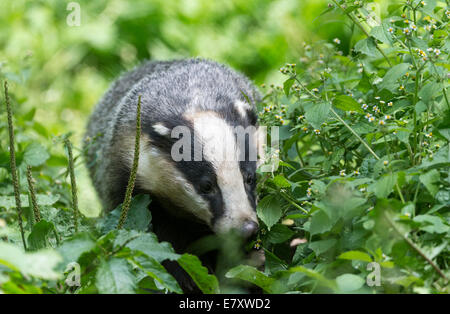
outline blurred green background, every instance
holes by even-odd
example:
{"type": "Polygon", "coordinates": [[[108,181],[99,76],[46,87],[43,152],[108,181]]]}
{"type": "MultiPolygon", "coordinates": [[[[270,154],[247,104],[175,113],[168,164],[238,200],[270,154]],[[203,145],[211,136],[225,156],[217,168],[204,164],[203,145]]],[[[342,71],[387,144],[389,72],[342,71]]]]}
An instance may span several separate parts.
{"type": "MultiPolygon", "coordinates": [[[[14,102],[16,114],[24,114],[33,108],[37,108],[34,119],[49,131],[40,133],[49,138],[70,131],[74,132],[73,141],[79,147],[87,118],[92,108],[114,79],[122,72],[132,68],[145,59],[159,60],[175,58],[200,56],[228,64],[247,75],[257,83],[281,83],[283,78],[277,70],[286,62],[296,62],[302,51],[304,42],[310,43],[319,40],[331,41],[336,37],[340,38],[343,52],[347,50],[352,30],[347,27],[342,16],[333,14],[319,15],[328,8],[325,0],[184,0],[119,0],[73,1],[79,4],[81,11],[81,26],[69,26],[67,22],[69,1],[55,0],[1,0],[0,8],[0,79],[8,79],[14,102]]],[[[82,188],[86,214],[95,214],[98,209],[92,189],[82,188]]],[[[85,171],[80,170],[81,185],[89,183],[85,171]]]]}

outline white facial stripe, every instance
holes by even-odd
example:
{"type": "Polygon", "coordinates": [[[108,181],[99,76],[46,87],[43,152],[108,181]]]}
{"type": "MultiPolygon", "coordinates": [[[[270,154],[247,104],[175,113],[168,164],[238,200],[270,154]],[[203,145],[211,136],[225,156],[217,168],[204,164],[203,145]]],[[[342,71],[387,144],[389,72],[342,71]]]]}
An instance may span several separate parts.
{"type": "Polygon", "coordinates": [[[251,109],[251,106],[247,103],[243,101],[239,100],[237,100],[234,104],[235,107],[240,114],[243,118],[246,118],[247,114],[247,112],[246,111],[251,109]]]}
{"type": "MultiPolygon", "coordinates": [[[[209,208],[209,204],[198,194],[193,186],[188,182],[174,165],[168,161],[166,156],[161,153],[158,148],[151,146],[149,139],[144,133],[141,137],[140,154],[137,174],[136,185],[144,189],[152,192],[155,196],[162,197],[169,199],[177,206],[184,209],[207,224],[211,226],[212,214],[209,208]]],[[[130,136],[124,143],[124,147],[129,147],[123,150],[126,158],[131,166],[133,156],[126,153],[134,150],[134,137],[130,136]]]]}
{"type": "Polygon", "coordinates": [[[252,207],[248,198],[244,185],[243,178],[239,165],[239,153],[236,143],[233,128],[213,112],[203,112],[190,115],[187,118],[193,122],[195,135],[199,138],[204,146],[203,157],[207,161],[211,162],[216,172],[217,180],[218,185],[221,191],[224,203],[224,214],[216,223],[215,228],[218,232],[227,230],[233,227],[238,228],[242,225],[245,220],[257,221],[255,212],[252,207]]]}

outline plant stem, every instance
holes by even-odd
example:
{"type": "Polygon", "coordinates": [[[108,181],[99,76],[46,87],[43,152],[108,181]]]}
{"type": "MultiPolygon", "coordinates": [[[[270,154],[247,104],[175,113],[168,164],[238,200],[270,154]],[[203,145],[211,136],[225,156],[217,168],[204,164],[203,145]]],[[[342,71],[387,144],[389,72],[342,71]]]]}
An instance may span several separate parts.
{"type": "Polygon", "coordinates": [[[34,185],[34,180],[32,176],[32,173],[31,166],[27,166],[27,178],[29,191],[34,215],[35,222],[39,222],[41,219],[40,211],[37,202],[35,190],[34,185]]]}
{"type": "Polygon", "coordinates": [[[74,226],[75,232],[78,232],[78,211],[79,213],[78,207],[77,188],[75,175],[74,168],[74,162],[73,158],[72,145],[69,139],[65,138],[64,142],[68,152],[69,172],[71,181],[72,201],[73,212],[74,216],[73,215],[74,221],[74,226]]]}
{"type": "Polygon", "coordinates": [[[337,114],[331,106],[330,109],[330,110],[342,124],[350,130],[357,138],[369,151],[377,160],[381,160],[380,159],[378,156],[370,147],[354,130],[337,114]]]}
{"type": "Polygon", "coordinates": [[[14,130],[12,118],[12,111],[8,91],[8,85],[6,80],[4,86],[5,99],[7,115],[9,136],[10,160],[11,174],[13,183],[15,199],[17,213],[18,215],[18,222],[21,234],[24,249],[27,250],[22,218],[22,211],[20,195],[20,189],[17,169],[16,164],[14,130]]]}
{"type": "Polygon", "coordinates": [[[412,248],[422,257],[433,267],[440,276],[444,279],[446,283],[448,282],[448,278],[446,276],[433,261],[428,258],[420,249],[419,247],[418,247],[397,228],[394,223],[386,213],[387,212],[383,212],[383,215],[386,220],[391,226],[394,230],[402,239],[406,241],[408,245],[412,248]]]}
{"type": "Polygon", "coordinates": [[[135,184],[137,171],[138,167],[140,148],[141,123],[141,95],[139,95],[138,99],[136,121],[136,126],[135,145],[133,162],[129,179],[127,187],[124,201],[122,206],[122,210],[117,229],[122,229],[127,217],[131,202],[132,194],[135,184]]]}
{"type": "MultiPolygon", "coordinates": [[[[381,160],[378,156],[370,147],[353,129],[336,113],[332,107],[332,103],[330,101],[330,110],[342,124],[352,132],[355,136],[369,151],[377,160],[381,160]]],[[[316,99],[321,100],[321,98],[315,95],[304,86],[297,77],[295,78],[299,85],[311,96],[316,99]]]]}
{"type": "MultiPolygon", "coordinates": [[[[355,24],[360,28],[365,35],[369,38],[371,37],[369,33],[367,31],[354,15],[350,12],[349,13],[345,12],[345,10],[336,0],[332,0],[354,23],[355,24]]],[[[382,55],[385,59],[389,65],[391,68],[392,66],[392,65],[389,59],[383,51],[378,45],[374,40],[374,43],[376,48],[382,55]]]]}

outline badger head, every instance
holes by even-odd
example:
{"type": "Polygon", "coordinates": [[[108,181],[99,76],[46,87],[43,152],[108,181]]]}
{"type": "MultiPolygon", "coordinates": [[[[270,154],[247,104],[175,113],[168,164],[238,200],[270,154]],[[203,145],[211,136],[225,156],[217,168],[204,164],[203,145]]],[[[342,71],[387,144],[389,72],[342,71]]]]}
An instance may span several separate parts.
{"type": "Polygon", "coordinates": [[[256,179],[255,175],[256,167],[257,144],[256,127],[250,123],[230,123],[218,111],[188,111],[179,118],[147,122],[143,121],[143,131],[136,185],[158,199],[163,199],[167,209],[176,215],[190,217],[205,224],[216,233],[224,233],[235,229],[245,238],[257,232],[258,225],[255,194],[256,179]]]}

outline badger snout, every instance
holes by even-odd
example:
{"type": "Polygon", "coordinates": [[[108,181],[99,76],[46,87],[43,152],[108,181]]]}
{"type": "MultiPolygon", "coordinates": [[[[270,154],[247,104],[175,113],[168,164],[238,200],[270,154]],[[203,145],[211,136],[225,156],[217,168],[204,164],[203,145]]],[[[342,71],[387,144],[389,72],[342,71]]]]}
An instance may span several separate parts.
{"type": "Polygon", "coordinates": [[[244,222],[243,226],[241,228],[241,233],[243,237],[248,238],[252,236],[257,232],[259,225],[254,221],[249,221],[251,220],[244,222]]]}

